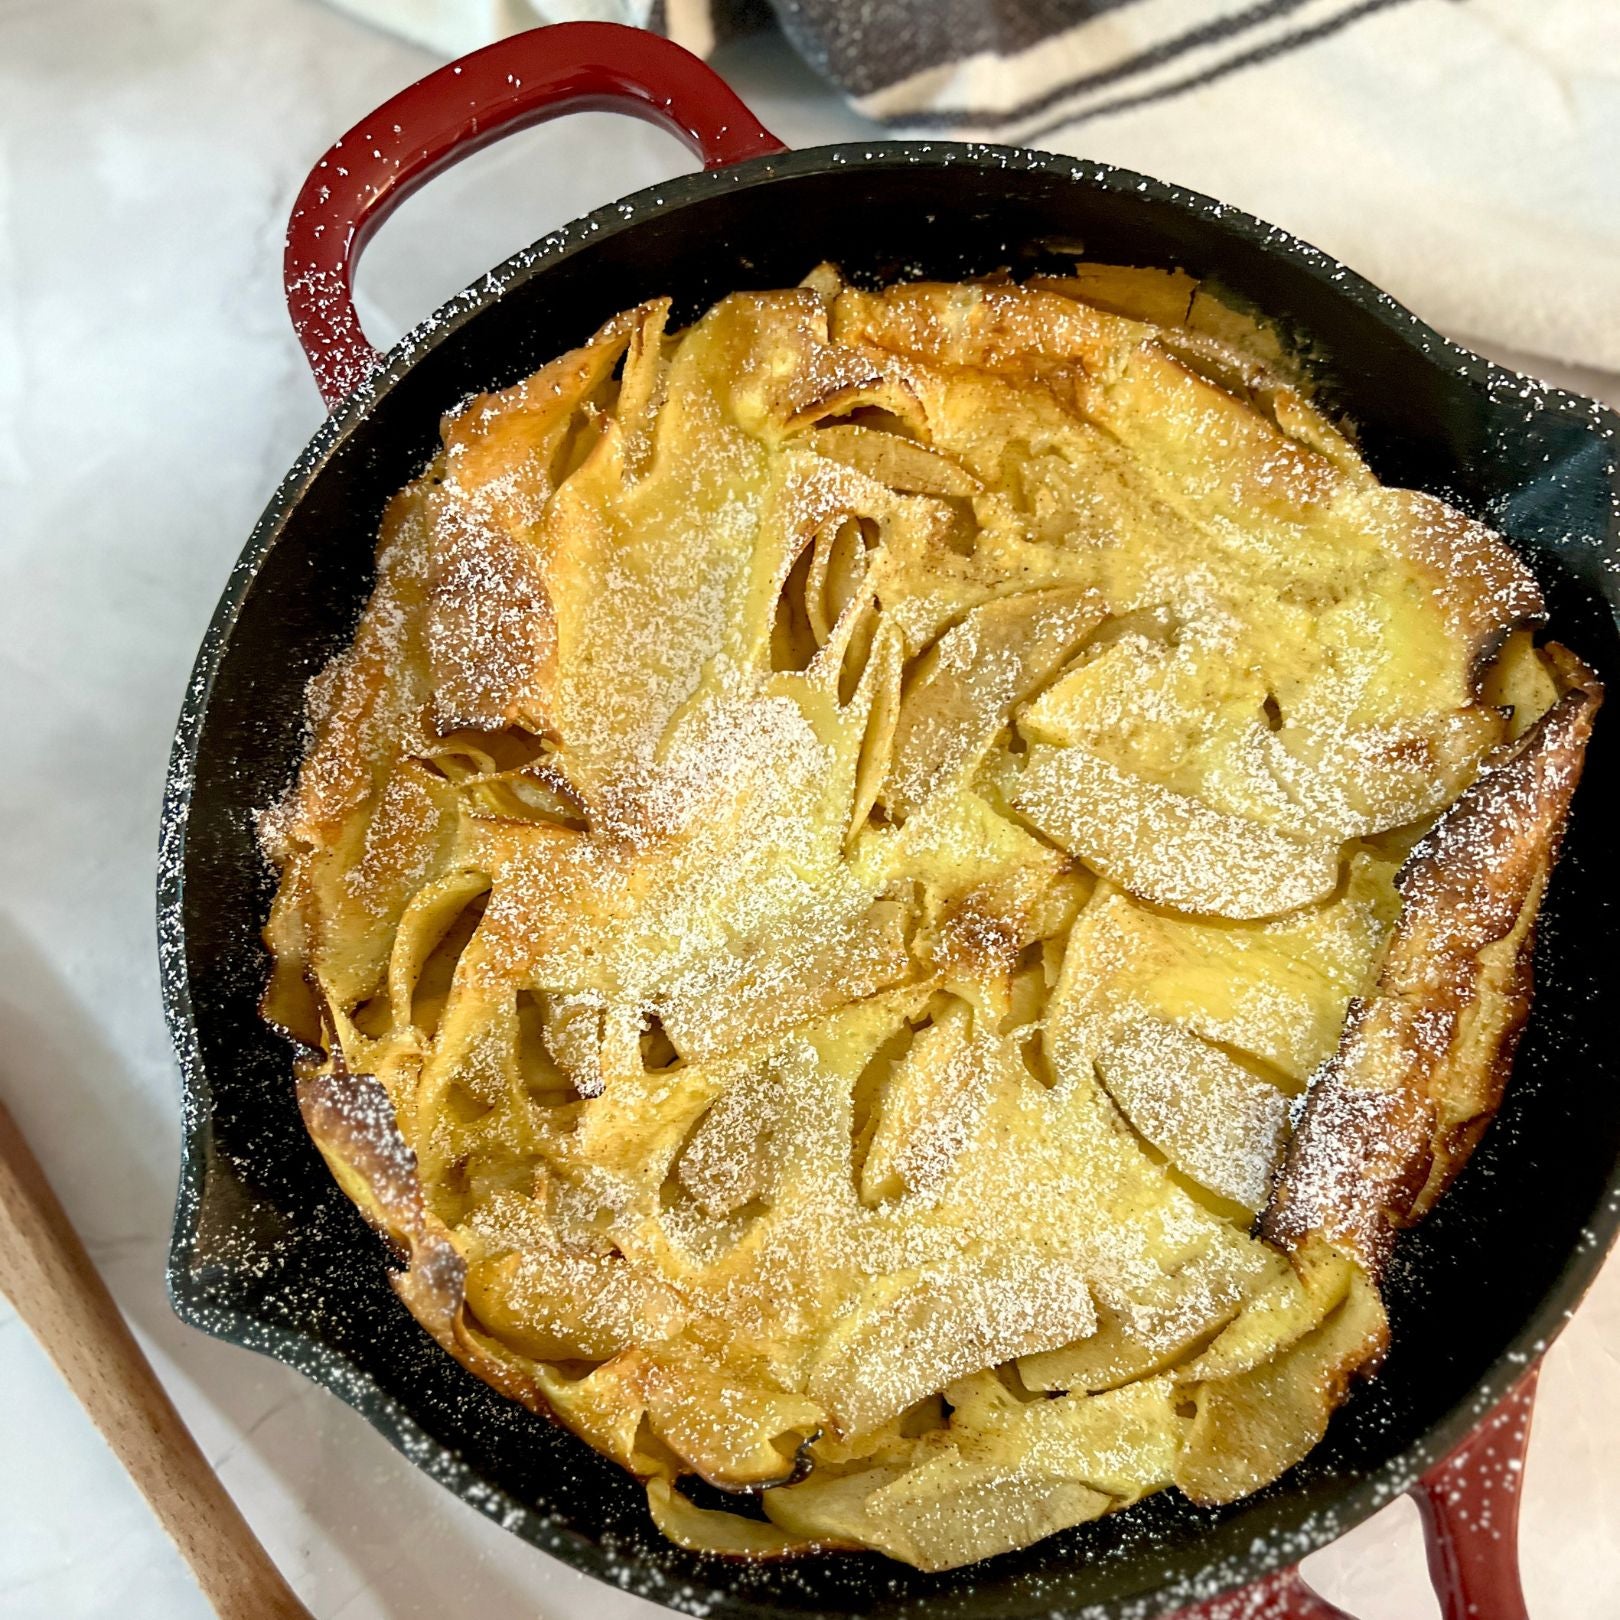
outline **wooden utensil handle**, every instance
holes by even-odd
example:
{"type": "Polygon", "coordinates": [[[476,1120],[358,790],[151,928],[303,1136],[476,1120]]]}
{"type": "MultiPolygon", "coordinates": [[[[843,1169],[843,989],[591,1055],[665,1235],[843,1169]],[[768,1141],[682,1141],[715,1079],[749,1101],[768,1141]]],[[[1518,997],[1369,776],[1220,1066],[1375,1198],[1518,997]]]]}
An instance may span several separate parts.
{"type": "Polygon", "coordinates": [[[179,1417],[123,1319],[9,1113],[0,1104],[0,1288],[50,1356],[187,1561],[201,1589],[223,1620],[309,1620],[308,1613],[276,1570],[179,1417]]]}

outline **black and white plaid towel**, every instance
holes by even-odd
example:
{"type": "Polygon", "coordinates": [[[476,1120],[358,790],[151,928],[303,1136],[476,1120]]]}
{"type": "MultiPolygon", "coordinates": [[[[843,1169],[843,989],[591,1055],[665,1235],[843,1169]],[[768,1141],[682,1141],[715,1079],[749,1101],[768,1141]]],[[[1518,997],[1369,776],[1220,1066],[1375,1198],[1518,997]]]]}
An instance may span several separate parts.
{"type": "Polygon", "coordinates": [[[775,24],[858,111],[894,131],[1026,143],[1117,163],[1192,186],[1281,224],[1354,265],[1445,330],[1553,359],[1620,371],[1620,0],[409,0],[335,0],[342,7],[451,55],[539,23],[588,18],[648,26],[705,55],[731,34],[775,24]]]}

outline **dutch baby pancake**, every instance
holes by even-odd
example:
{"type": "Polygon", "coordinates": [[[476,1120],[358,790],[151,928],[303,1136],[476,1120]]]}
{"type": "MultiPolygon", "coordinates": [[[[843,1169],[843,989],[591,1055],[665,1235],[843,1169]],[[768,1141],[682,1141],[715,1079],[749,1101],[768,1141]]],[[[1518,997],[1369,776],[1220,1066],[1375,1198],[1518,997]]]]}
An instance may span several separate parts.
{"type": "Polygon", "coordinates": [[[528,379],[450,412],[433,462],[386,509],[373,594],[348,649],[312,684],[303,770],[262,828],[281,881],[265,935],[275,962],[264,1011],[298,1040],[297,1098],[339,1184],[399,1250],[401,1298],[446,1351],[515,1400],[557,1419],[645,1481],[657,1524],[684,1545],[749,1554],[866,1547],[929,1570],[980,1560],[1174,1487],[1201,1504],[1241,1498],[1303,1458],[1388,1338],[1379,1286],[1394,1234],[1439,1198],[1496,1110],[1529,1003],[1531,938],[1600,693],[1589,671],[1537,631],[1544,609],[1532,574],[1496,534],[1431,495],[1381,486],[1345,426],[1315,407],[1279,342],[1180,274],[1080,265],[1072,276],[860,289],[824,265],[796,289],[732,294],[677,332],[664,299],[627,311],[528,379]]]}

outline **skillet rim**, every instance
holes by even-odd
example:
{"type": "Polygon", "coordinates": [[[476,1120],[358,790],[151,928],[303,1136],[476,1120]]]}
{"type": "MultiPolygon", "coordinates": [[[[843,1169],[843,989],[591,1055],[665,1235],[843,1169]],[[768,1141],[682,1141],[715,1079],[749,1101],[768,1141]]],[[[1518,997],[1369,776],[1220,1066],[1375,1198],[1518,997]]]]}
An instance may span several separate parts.
{"type": "MultiPolygon", "coordinates": [[[[1172,206],[1204,228],[1245,238],[1295,265],[1376,320],[1432,369],[1464,380],[1507,431],[1521,432],[1537,414],[1562,418],[1612,446],[1620,439],[1620,415],[1596,402],[1523,376],[1447,339],[1365,278],[1294,235],[1199,193],[1105,163],[1000,145],[930,140],[845,143],[773,153],[661,182],[581,216],[506,259],[412,328],[382,358],[370,377],[327,416],[276,488],[225,582],[188,679],[170,757],[161,810],[157,897],[159,964],[165,1014],[180,1073],[182,1139],[180,1173],[166,1272],[170,1303],[180,1319],[216,1337],[268,1354],[338,1395],[424,1471],[524,1539],[602,1581],[666,1603],[679,1596],[668,1573],[645,1564],[626,1565],[605,1543],[560,1525],[487,1480],[431,1434],[355,1362],[318,1337],[217,1302],[192,1270],[212,1146],[212,1082],[204,1065],[187,965],[185,910],[187,831],[201,736],[217,674],[252,582],[305,494],[332,458],[362,429],[374,407],[425,354],[451,339],[499,297],[585,245],[717,192],[866,166],[941,169],[955,164],[1046,173],[1082,187],[1172,206]],[[631,1575],[663,1588],[660,1595],[630,1584],[631,1575]]],[[[1408,1447],[1365,1474],[1328,1485],[1333,1512],[1307,1511],[1187,1589],[1185,1574],[1156,1590],[1103,1601],[1142,1617],[1249,1583],[1307,1555],[1371,1516],[1457,1447],[1538,1358],[1575,1310],[1620,1231],[1620,1164],[1618,1159],[1550,1288],[1475,1386],[1408,1447]]],[[[724,1584],[686,1598],[712,1614],[759,1620],[787,1613],[724,1584]]],[[[1610,478],[1617,481],[1610,539],[1620,530],[1620,457],[1610,454],[1610,478]]],[[[1607,608],[1620,622],[1620,600],[1611,592],[1607,608]]],[[[846,1610],[827,1609],[824,1620],[842,1620],[846,1610]]]]}

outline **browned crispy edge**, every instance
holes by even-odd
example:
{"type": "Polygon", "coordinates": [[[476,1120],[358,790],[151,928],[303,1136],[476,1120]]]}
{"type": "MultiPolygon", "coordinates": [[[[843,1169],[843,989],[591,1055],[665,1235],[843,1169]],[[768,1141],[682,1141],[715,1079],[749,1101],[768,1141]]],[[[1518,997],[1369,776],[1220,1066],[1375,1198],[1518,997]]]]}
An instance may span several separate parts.
{"type": "Polygon", "coordinates": [[[1594,674],[1562,646],[1545,648],[1564,692],[1544,716],[1495,759],[1412,852],[1396,881],[1404,905],[1371,996],[1352,1002],[1337,1051],[1315,1078],[1260,1229],[1264,1238],[1293,1250],[1318,1232],[1377,1279],[1387,1262],[1396,1230],[1421,1218],[1460,1171],[1499,1106],[1530,1005],[1535,915],[1558,852],[1602,689],[1594,674]]]}
{"type": "Polygon", "coordinates": [[[297,1099],[306,1127],[341,1188],[373,1226],[384,1235],[406,1268],[391,1275],[392,1286],[415,1318],[442,1347],[477,1376],[541,1416],[554,1416],[542,1391],[515,1361],[502,1357],[476,1335],[468,1321],[465,1298],[466,1263],[445,1225],[426,1207],[415,1154],[403,1137],[391,1099],[375,1076],[348,1072],[334,1043],[330,1070],[301,1065],[297,1077],[297,1099]]]}
{"type": "MultiPolygon", "coordinates": [[[[479,1378],[542,1417],[561,1421],[521,1358],[504,1354],[471,1318],[466,1299],[467,1264],[445,1225],[427,1208],[414,1152],[404,1139],[392,1101],[374,1075],[349,1073],[335,1045],[330,1068],[301,1065],[297,1077],[297,1100],[306,1127],[341,1188],[375,1229],[382,1233],[405,1268],[390,1275],[390,1283],[415,1318],[449,1354],[479,1378]]],[[[745,1494],[800,1481],[813,1466],[805,1442],[781,1477],[740,1487],[712,1479],[710,1483],[745,1494]]]]}

